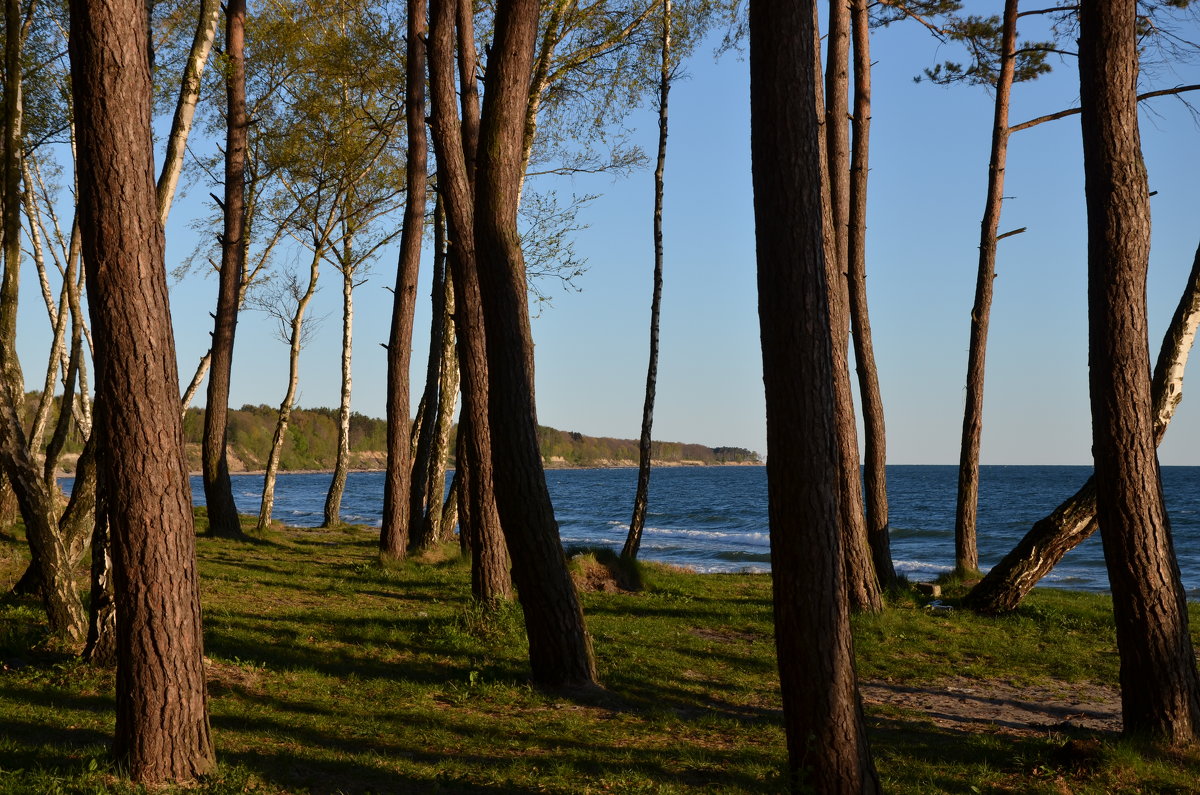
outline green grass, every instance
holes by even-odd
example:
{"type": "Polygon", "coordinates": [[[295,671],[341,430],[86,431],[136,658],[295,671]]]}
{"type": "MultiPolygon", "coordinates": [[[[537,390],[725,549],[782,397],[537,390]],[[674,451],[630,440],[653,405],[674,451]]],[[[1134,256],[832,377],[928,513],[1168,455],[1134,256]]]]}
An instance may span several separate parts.
{"type": "MultiPolygon", "coordinates": [[[[649,564],[636,567],[642,590],[589,592],[582,596],[605,690],[579,696],[543,692],[529,686],[521,612],[512,606],[491,614],[471,604],[466,564],[446,555],[384,568],[375,563],[375,531],[344,527],[336,530],[287,529],[247,541],[198,538],[210,679],[210,713],[221,768],[191,793],[404,793],[445,792],[586,793],[779,792],[785,756],[771,622],[769,577],[758,575],[698,575],[649,564]]],[[[909,685],[933,685],[952,677],[993,678],[1018,684],[1069,682],[1115,683],[1117,662],[1106,597],[1038,590],[1018,613],[1000,620],[923,610],[920,598],[901,592],[885,613],[855,621],[860,676],[909,685]]],[[[923,713],[887,706],[868,710],[870,739],[880,773],[889,792],[1193,792],[1200,768],[1196,755],[1166,756],[1118,740],[1051,733],[1017,740],[991,733],[962,733],[936,727],[923,713]]],[[[113,675],[44,650],[41,608],[27,600],[2,597],[0,615],[0,793],[140,792],[123,781],[106,755],[113,725],[113,675]]],[[[0,587],[16,581],[26,557],[19,534],[0,537],[0,587]]],[[[594,553],[575,567],[614,566],[612,559],[594,553]]]]}

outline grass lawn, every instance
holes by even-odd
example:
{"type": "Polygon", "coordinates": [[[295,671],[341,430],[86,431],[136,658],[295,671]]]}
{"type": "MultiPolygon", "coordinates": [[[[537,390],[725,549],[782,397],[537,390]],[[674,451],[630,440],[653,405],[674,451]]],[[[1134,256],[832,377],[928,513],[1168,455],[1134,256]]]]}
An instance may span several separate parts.
{"type": "MultiPolygon", "coordinates": [[[[487,614],[470,604],[468,566],[454,556],[383,569],[375,561],[375,531],[350,526],[336,531],[287,528],[247,542],[198,539],[210,689],[210,712],[220,765],[217,775],[189,791],[208,793],[571,793],[780,792],[785,755],[771,625],[769,577],[761,575],[699,575],[653,566],[643,566],[644,589],[636,593],[596,591],[582,595],[605,691],[584,695],[541,692],[528,685],[521,613],[514,607],[487,614]]],[[[855,620],[860,676],[864,681],[935,690],[949,681],[1054,691],[1055,687],[1116,684],[1117,659],[1106,597],[1037,591],[1017,614],[999,619],[923,610],[917,597],[902,594],[883,614],[855,620]]],[[[870,704],[866,715],[877,768],[890,793],[1005,792],[1024,793],[1195,792],[1200,785],[1200,755],[1156,753],[1103,734],[1065,728],[1014,733],[986,724],[967,730],[944,726],[925,710],[896,704],[870,704]]],[[[0,598],[0,793],[138,792],[121,779],[106,755],[112,731],[114,676],[47,649],[39,603],[7,596],[0,598]]],[[[19,575],[28,556],[19,533],[0,537],[0,589],[7,590],[19,575]]]]}

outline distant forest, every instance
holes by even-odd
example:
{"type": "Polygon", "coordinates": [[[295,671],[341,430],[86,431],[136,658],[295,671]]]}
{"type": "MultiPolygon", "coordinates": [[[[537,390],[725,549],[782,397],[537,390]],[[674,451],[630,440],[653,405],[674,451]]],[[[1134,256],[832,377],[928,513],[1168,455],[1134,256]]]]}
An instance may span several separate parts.
{"type": "MultiPolygon", "coordinates": [[[[338,437],[336,408],[296,409],[292,415],[282,453],[281,469],[285,471],[330,469],[334,466],[338,437]]],[[[600,438],[539,426],[543,462],[549,467],[637,466],[638,440],[600,438]]],[[[228,443],[231,470],[257,470],[264,468],[277,417],[277,408],[264,405],[245,405],[229,412],[228,443]]],[[[757,452],[741,448],[655,441],[653,445],[653,459],[667,465],[760,464],[757,452]]],[[[351,469],[382,469],[385,465],[385,421],[356,413],[350,417],[351,469]]],[[[203,410],[192,407],[184,417],[184,432],[190,470],[200,469],[200,444],[203,432],[203,410]]]]}
{"type": "MultiPolygon", "coordinates": [[[[293,411],[282,453],[281,469],[285,471],[327,469],[333,468],[337,446],[337,409],[313,408],[293,411]]],[[[637,466],[638,440],[601,438],[539,426],[542,456],[546,467],[637,466]]],[[[229,414],[228,443],[231,470],[256,470],[264,467],[277,417],[277,408],[264,405],[245,405],[229,414]]],[[[682,465],[760,464],[757,452],[741,448],[655,441],[653,445],[653,458],[662,464],[682,465]]],[[[385,464],[385,421],[353,412],[350,429],[351,469],[382,469],[385,464]]],[[[200,446],[203,430],[203,410],[189,409],[183,421],[190,468],[194,471],[200,468],[200,446]]]]}

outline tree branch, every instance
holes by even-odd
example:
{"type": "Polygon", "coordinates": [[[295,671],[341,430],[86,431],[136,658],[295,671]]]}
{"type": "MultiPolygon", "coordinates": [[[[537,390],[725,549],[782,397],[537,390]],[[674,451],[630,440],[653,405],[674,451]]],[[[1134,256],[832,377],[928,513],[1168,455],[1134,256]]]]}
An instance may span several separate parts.
{"type": "MultiPolygon", "coordinates": [[[[1072,108],[1035,118],[1010,127],[1009,134],[1033,127],[1046,122],[1063,118],[1080,113],[1080,108],[1072,108]]],[[[1191,91],[1200,90],[1200,84],[1193,84],[1139,94],[1137,98],[1139,102],[1148,99],[1162,96],[1175,95],[1191,91]]]]}

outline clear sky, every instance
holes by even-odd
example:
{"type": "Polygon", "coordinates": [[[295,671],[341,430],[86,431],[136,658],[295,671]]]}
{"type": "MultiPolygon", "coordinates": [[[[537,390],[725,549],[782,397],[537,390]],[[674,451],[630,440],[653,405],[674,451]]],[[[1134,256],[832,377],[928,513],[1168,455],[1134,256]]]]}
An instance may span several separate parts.
{"type": "MultiPolygon", "coordinates": [[[[963,58],[953,45],[940,45],[916,25],[897,25],[873,34],[874,83],[868,254],[869,296],[892,463],[957,463],[963,404],[969,315],[973,297],[992,113],[992,98],[982,87],[940,87],[911,79],[938,60],[963,58]]],[[[714,61],[711,43],[700,48],[671,92],[665,219],[666,266],[655,439],[765,449],[765,425],[757,321],[749,137],[748,63],[735,53],[714,61]]],[[[1090,464],[1086,326],[1086,245],[1079,121],[1075,116],[1014,134],[1010,146],[1001,232],[1024,226],[1029,231],[1000,242],[989,345],[982,459],[985,464],[1090,464]]],[[[554,304],[534,319],[539,422],[591,435],[634,438],[639,432],[647,356],[652,250],[652,174],[649,168],[630,177],[556,178],[559,193],[602,193],[584,212],[576,246],[590,266],[572,293],[553,290],[554,304]]],[[[1200,241],[1200,128],[1178,98],[1165,97],[1144,105],[1141,128],[1151,184],[1154,234],[1149,288],[1152,358],[1174,308],[1200,241]]],[[[384,362],[395,261],[394,247],[377,260],[370,279],[356,291],[354,410],[373,416],[384,416],[384,362]]],[[[238,330],[231,404],[279,403],[286,385],[286,350],[263,315],[244,311],[238,330]]],[[[338,399],[340,286],[327,266],[316,312],[327,317],[302,357],[300,406],[336,406],[338,399]]],[[[216,278],[195,276],[174,284],[171,295],[182,381],[186,383],[208,345],[216,278]]],[[[1079,104],[1075,59],[1064,59],[1050,76],[1015,88],[1011,118],[1014,123],[1079,104]]],[[[1159,452],[1164,464],[1200,465],[1200,386],[1185,382],[1185,398],[1159,452]]],[[[47,325],[34,280],[24,280],[20,350],[31,389],[40,379],[47,325]]],[[[195,240],[188,224],[205,211],[209,186],[196,184],[177,204],[168,226],[168,268],[187,255],[195,240]]],[[[1200,83],[1200,70],[1194,62],[1143,76],[1143,90],[1200,83]]],[[[423,378],[430,308],[424,299],[418,311],[413,360],[414,404],[423,378]]],[[[656,140],[654,109],[647,105],[629,117],[643,148],[652,155],[656,140]]],[[[428,297],[428,257],[420,294],[428,297]]]]}

